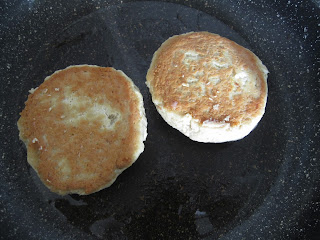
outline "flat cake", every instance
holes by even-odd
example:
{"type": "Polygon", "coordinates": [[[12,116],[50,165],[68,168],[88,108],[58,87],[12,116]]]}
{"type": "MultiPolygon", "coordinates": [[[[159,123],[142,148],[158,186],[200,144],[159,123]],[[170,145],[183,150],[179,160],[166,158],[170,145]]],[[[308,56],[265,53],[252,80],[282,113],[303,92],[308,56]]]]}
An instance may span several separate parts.
{"type": "Polygon", "coordinates": [[[209,32],[192,32],[174,36],[165,41],[155,53],[146,77],[146,82],[152,96],[152,100],[160,114],[167,123],[194,141],[217,143],[239,140],[248,135],[256,126],[264,114],[267,98],[267,77],[268,71],[259,58],[249,50],[228,39],[209,32]]]}
{"type": "Polygon", "coordinates": [[[50,76],[37,88],[31,90],[18,123],[20,138],[25,144],[27,148],[27,159],[29,163],[37,173],[44,184],[52,191],[62,195],[74,193],[82,195],[91,194],[109,186],[114,182],[119,174],[135,162],[144,149],[144,144],[147,134],[147,124],[142,95],[132,81],[122,72],[109,67],[100,67],[92,65],[76,65],[57,71],[50,76]]]}

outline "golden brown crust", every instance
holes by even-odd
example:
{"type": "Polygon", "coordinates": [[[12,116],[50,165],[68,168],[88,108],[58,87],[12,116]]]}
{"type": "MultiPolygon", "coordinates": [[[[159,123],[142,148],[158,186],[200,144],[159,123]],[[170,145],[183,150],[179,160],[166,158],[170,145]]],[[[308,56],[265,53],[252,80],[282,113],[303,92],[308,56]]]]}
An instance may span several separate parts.
{"type": "Polygon", "coordinates": [[[141,132],[139,123],[141,116],[139,110],[141,103],[130,82],[122,73],[111,68],[84,65],[71,67],[55,73],[47,79],[28,98],[25,108],[21,113],[21,117],[18,122],[21,139],[26,143],[28,152],[28,161],[37,172],[43,182],[53,191],[63,194],[75,192],[82,194],[88,194],[99,190],[115,180],[117,169],[121,170],[130,166],[134,162],[133,156],[139,147],[139,136],[141,132]]]}
{"type": "Polygon", "coordinates": [[[181,115],[190,114],[201,123],[206,121],[223,122],[230,123],[231,126],[236,126],[260,115],[264,108],[266,103],[267,89],[266,76],[267,70],[258,58],[250,51],[232,41],[215,34],[204,32],[193,32],[172,37],[162,44],[158,51],[155,53],[147,75],[147,85],[149,86],[152,97],[158,108],[166,109],[166,111],[173,111],[181,115]],[[244,72],[249,74],[245,76],[241,75],[244,72]]]}

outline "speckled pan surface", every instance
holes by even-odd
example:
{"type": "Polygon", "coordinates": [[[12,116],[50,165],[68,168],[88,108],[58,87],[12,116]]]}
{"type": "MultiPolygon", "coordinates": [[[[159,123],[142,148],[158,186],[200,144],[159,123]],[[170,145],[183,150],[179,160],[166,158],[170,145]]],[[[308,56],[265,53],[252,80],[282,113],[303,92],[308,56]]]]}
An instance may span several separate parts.
{"type": "Polygon", "coordinates": [[[29,1],[2,1],[0,5],[1,80],[0,123],[1,134],[0,171],[0,239],[231,239],[319,239],[319,192],[320,168],[319,164],[320,106],[319,60],[320,56],[319,22],[319,1],[205,1],[116,1],[29,1]],[[144,152],[133,166],[124,172],[110,188],[88,196],[69,195],[62,197],[47,191],[26,161],[26,151],[18,137],[16,122],[27,98],[28,90],[39,85],[45,77],[57,70],[76,64],[91,64],[114,67],[125,72],[140,89],[143,96],[148,120],[148,135],[144,152]],[[253,51],[270,70],[268,79],[269,93],[265,115],[255,130],[243,140],[224,144],[206,144],[193,142],[165,123],[155,109],[145,83],[145,76],[153,54],[166,39],[173,35],[199,30],[216,33],[228,38],[253,51]]]}

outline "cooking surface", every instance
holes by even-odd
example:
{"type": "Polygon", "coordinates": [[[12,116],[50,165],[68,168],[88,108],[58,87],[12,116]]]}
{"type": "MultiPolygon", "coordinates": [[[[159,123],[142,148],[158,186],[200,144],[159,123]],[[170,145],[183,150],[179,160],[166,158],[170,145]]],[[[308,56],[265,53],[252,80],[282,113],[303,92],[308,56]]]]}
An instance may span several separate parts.
{"type": "Polygon", "coordinates": [[[97,1],[61,2],[8,1],[4,3],[0,29],[2,50],[1,125],[3,136],[0,166],[0,211],[1,235],[11,239],[92,239],[106,238],[127,239],[184,239],[188,238],[255,239],[287,239],[311,237],[319,223],[315,220],[319,215],[319,162],[319,76],[317,71],[319,66],[319,36],[318,27],[320,12],[315,4],[292,2],[274,4],[257,1],[240,2],[234,1],[197,1],[168,3],[164,2],[130,2],[110,1],[106,3],[97,1]],[[57,70],[76,64],[93,64],[112,67],[124,71],[140,89],[143,96],[148,122],[148,134],[144,152],[134,165],[121,174],[115,183],[109,188],[88,196],[71,195],[62,197],[46,189],[26,161],[26,151],[18,136],[16,122],[27,98],[28,90],[41,84],[45,77],[57,70]],[[164,41],[171,36],[190,31],[207,31],[222,35],[253,51],[269,69],[268,85],[269,91],[266,113],[254,131],[241,141],[221,144],[205,144],[192,141],[165,123],[155,109],[144,80],[153,54],[164,41]]]}

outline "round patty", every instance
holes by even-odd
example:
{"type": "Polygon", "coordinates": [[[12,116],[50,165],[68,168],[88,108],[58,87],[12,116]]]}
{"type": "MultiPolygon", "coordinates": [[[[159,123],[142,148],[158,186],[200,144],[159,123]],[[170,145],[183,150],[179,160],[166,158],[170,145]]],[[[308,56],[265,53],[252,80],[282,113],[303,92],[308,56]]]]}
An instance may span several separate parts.
{"type": "Polygon", "coordinates": [[[98,191],[111,185],[122,171],[132,165],[145,148],[143,143],[147,135],[147,123],[142,96],[136,86],[122,71],[118,71],[112,68],[87,65],[69,66],[63,70],[58,71],[46,78],[44,82],[36,89],[32,89],[18,123],[18,127],[20,131],[20,137],[27,147],[27,160],[37,173],[44,184],[52,191],[62,195],[73,193],[84,195],[98,191]]]}
{"type": "Polygon", "coordinates": [[[261,119],[264,113],[267,99],[267,75],[268,71],[257,56],[247,49],[226,38],[207,32],[193,32],[174,36],[165,41],[155,53],[150,67],[147,74],[147,82],[153,101],[159,113],[167,123],[193,140],[201,142],[224,142],[238,140],[248,135],[261,119]]]}

